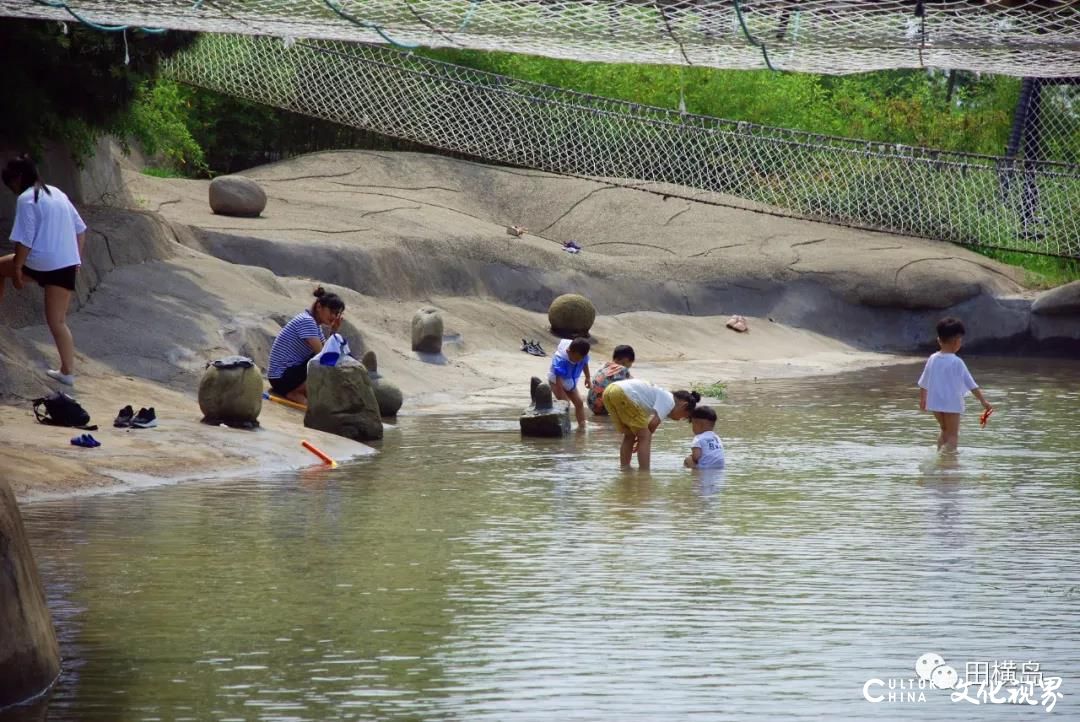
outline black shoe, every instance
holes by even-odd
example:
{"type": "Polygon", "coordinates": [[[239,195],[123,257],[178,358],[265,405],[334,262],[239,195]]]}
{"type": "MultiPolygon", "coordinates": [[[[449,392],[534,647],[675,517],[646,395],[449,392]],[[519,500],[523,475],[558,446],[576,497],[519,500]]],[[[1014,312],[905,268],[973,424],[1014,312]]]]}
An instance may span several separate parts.
{"type": "Polygon", "coordinates": [[[141,408],[136,416],[131,420],[131,426],[135,428],[152,428],[157,426],[156,415],[153,407],[148,409],[141,408]]]}
{"type": "Polygon", "coordinates": [[[114,421],[114,427],[121,428],[126,428],[132,426],[132,421],[135,416],[132,406],[128,405],[120,410],[114,421]]]}

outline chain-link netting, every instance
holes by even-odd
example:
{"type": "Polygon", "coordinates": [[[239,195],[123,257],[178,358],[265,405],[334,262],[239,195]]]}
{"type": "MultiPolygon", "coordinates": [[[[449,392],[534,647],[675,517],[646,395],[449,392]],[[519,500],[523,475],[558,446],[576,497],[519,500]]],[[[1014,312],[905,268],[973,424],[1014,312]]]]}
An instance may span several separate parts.
{"type": "Polygon", "coordinates": [[[0,14],[66,20],[80,19],[96,25],[157,27],[222,33],[265,34],[307,39],[326,39],[508,51],[582,60],[698,65],[727,68],[771,68],[834,74],[903,67],[938,67],[1023,76],[1059,77],[1080,76],[1080,2],[1067,0],[0,0],[0,14]]]}
{"type": "Polygon", "coordinates": [[[287,43],[267,37],[205,36],[191,49],[166,62],[163,71],[181,81],[320,118],[490,160],[625,185],[706,202],[761,209],[738,198],[767,206],[768,212],[971,244],[1080,258],[1080,166],[1063,162],[1031,161],[918,148],[812,134],[687,114],[586,95],[438,62],[383,47],[330,41],[287,43]]]}

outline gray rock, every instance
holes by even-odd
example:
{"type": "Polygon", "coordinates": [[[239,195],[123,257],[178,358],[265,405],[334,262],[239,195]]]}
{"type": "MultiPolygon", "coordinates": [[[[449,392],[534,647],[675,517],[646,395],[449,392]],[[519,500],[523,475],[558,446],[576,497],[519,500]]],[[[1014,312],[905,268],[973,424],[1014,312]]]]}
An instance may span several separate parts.
{"type": "Polygon", "coordinates": [[[225,423],[231,425],[251,425],[256,423],[262,407],[264,383],[259,368],[254,365],[247,367],[219,368],[212,364],[205,371],[198,387],[198,403],[207,423],[225,423]]]}
{"type": "Polygon", "coordinates": [[[383,438],[383,426],[380,416],[379,407],[367,369],[354,359],[346,358],[333,367],[321,365],[316,361],[309,362],[307,383],[308,405],[304,420],[305,426],[360,441],[376,440],[383,438]]]}
{"type": "Polygon", "coordinates": [[[361,362],[368,371],[380,413],[381,417],[395,417],[403,404],[403,394],[399,388],[383,378],[377,369],[377,357],[373,351],[369,351],[364,354],[361,362]]]}
{"type": "Polygon", "coordinates": [[[411,324],[412,350],[425,353],[441,353],[442,342],[444,327],[442,318],[437,309],[428,306],[417,311],[413,316],[411,324]]]}
{"type": "Polygon", "coordinates": [[[1075,281],[1041,293],[1034,301],[1031,308],[1032,313],[1042,315],[1080,315],[1080,281],[1075,281]]]}
{"type": "Polygon", "coordinates": [[[214,213],[221,215],[243,217],[258,217],[265,208],[267,200],[266,194],[255,181],[239,175],[227,175],[215,178],[211,183],[209,189],[209,204],[214,213]]]}
{"type": "Polygon", "coordinates": [[[553,333],[564,338],[570,338],[580,336],[587,336],[596,318],[596,310],[594,305],[585,297],[578,294],[565,294],[554,299],[549,307],[548,313],[550,326],[553,333]]]}
{"type": "Polygon", "coordinates": [[[533,403],[521,413],[519,421],[522,436],[533,437],[559,437],[569,434],[571,429],[569,401],[553,401],[550,386],[534,376],[529,384],[533,403]]]}
{"type": "Polygon", "coordinates": [[[60,673],[60,651],[43,589],[25,532],[14,494],[6,481],[0,480],[0,597],[0,708],[26,700],[45,690],[60,673]]]}

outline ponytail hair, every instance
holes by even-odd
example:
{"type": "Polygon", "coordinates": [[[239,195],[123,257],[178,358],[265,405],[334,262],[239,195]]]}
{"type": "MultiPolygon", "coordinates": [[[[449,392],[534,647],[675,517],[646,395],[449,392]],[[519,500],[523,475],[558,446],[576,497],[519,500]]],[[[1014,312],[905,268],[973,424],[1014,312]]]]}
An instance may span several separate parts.
{"type": "Polygon", "coordinates": [[[40,190],[44,189],[46,194],[52,194],[42,180],[34,163],[28,154],[24,153],[8,161],[0,173],[3,183],[9,186],[18,180],[16,192],[20,194],[30,187],[34,187],[34,202],[38,202],[40,190]]]}
{"type": "Polygon", "coordinates": [[[319,305],[330,310],[335,313],[339,313],[345,310],[345,303],[338,294],[326,291],[322,286],[318,286],[313,293],[315,300],[312,307],[312,315],[319,305]]]}
{"type": "Polygon", "coordinates": [[[673,397],[678,401],[685,402],[688,418],[690,413],[694,411],[697,405],[700,401],[702,397],[698,392],[694,391],[679,390],[673,392],[673,397]]]}

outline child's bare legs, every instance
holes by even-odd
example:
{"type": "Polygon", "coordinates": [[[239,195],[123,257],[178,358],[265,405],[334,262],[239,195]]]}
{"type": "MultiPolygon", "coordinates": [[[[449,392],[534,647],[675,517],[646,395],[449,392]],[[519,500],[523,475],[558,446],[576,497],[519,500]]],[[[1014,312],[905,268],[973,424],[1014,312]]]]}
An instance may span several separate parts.
{"type": "Polygon", "coordinates": [[[636,435],[630,431],[624,432],[620,450],[620,463],[623,468],[631,466],[632,457],[637,439],[636,435]]]}
{"type": "Polygon", "coordinates": [[[563,385],[561,379],[556,379],[553,390],[557,399],[568,401],[574,406],[576,418],[579,430],[584,430],[586,422],[585,407],[577,386],[567,391],[563,385]]]}
{"type": "Polygon", "coordinates": [[[944,450],[948,452],[956,452],[958,445],[958,439],[960,420],[960,413],[933,412],[941,430],[938,439],[937,447],[939,451],[944,450]]]}
{"type": "Polygon", "coordinates": [[[640,469],[644,470],[650,468],[651,456],[651,446],[652,432],[646,427],[636,433],[637,451],[638,460],[640,469]]]}
{"type": "Polygon", "coordinates": [[[52,285],[47,285],[44,290],[45,300],[45,311],[47,323],[57,348],[60,359],[60,373],[67,375],[74,373],[74,357],[75,353],[73,337],[66,323],[66,317],[72,292],[60,286],[52,285]]]}

